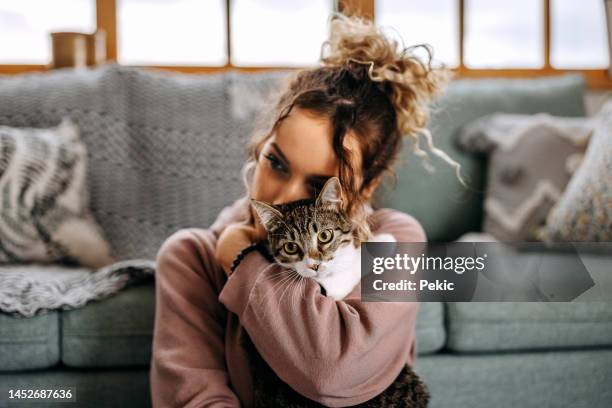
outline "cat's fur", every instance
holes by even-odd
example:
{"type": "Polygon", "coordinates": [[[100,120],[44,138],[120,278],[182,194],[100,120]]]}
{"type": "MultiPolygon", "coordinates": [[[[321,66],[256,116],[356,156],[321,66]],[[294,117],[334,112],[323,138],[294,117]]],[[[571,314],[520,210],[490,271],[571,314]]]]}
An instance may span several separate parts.
{"type": "MultiPolygon", "coordinates": [[[[301,200],[279,205],[272,205],[252,199],[252,203],[268,233],[267,247],[277,263],[294,270],[301,276],[313,279],[323,287],[327,296],[340,300],[353,290],[361,278],[360,252],[361,247],[354,235],[354,226],[346,214],[341,208],[341,188],[338,178],[332,177],[325,184],[315,200],[301,200]],[[322,243],[317,238],[319,232],[326,229],[334,232],[330,242],[322,243]],[[294,254],[288,254],[283,247],[289,242],[296,244],[299,250],[294,254]]],[[[382,242],[396,241],[391,234],[378,234],[371,240],[382,242]]]]}
{"type": "MultiPolygon", "coordinates": [[[[274,260],[283,266],[294,269],[302,276],[314,279],[323,287],[327,296],[341,301],[360,281],[360,247],[355,238],[353,225],[341,208],[341,187],[338,179],[334,177],[328,180],[315,200],[302,200],[280,205],[272,205],[255,200],[251,201],[268,233],[267,246],[274,260]],[[333,229],[333,238],[323,245],[318,241],[317,234],[324,229],[333,229]],[[289,241],[299,244],[299,250],[293,255],[286,253],[283,249],[284,244],[289,241]]],[[[281,407],[300,408],[324,406],[301,395],[281,380],[262,358],[245,331],[242,341],[250,359],[254,391],[254,406],[264,408],[281,407]]],[[[356,407],[426,407],[430,396],[425,385],[409,366],[405,365],[392,384],[380,394],[356,407]]],[[[378,241],[396,241],[391,234],[380,234],[373,238],[378,241]]]]}

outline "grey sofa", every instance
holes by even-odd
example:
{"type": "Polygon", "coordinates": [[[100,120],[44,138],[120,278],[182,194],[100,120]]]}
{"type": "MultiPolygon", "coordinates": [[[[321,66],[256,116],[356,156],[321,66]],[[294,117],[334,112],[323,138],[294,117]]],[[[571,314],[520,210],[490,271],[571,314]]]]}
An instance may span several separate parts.
{"type": "MultiPolygon", "coordinates": [[[[118,258],[153,258],[160,243],[173,232],[183,227],[208,227],[220,210],[241,194],[240,165],[244,158],[243,148],[262,98],[285,73],[190,75],[147,71],[110,64],[88,71],[59,70],[54,72],[0,77],[0,124],[15,126],[51,126],[68,114],[78,123],[89,150],[89,180],[92,210],[105,231],[118,258]]],[[[431,407],[612,407],[612,304],[607,302],[570,303],[422,303],[417,328],[419,354],[416,369],[423,376],[432,394],[431,407]]],[[[65,406],[151,406],[148,376],[155,302],[154,281],[124,290],[117,295],[72,311],[50,311],[28,319],[0,313],[0,391],[8,386],[26,388],[76,387],[77,402],[65,406]]],[[[584,116],[584,81],[579,75],[525,80],[455,80],[435,108],[430,126],[439,145],[460,161],[476,189],[465,191],[456,180],[451,168],[433,159],[439,170],[431,176],[421,168],[417,159],[408,156],[398,168],[398,189],[381,188],[378,205],[396,208],[411,214],[422,222],[431,241],[450,241],[469,231],[479,231],[482,223],[482,193],[486,164],[457,150],[452,140],[460,126],[480,116],[497,111],[520,113],[548,112],[564,116],[584,116]]],[[[612,266],[612,256],[592,255],[592,262],[612,266]]],[[[9,404],[2,394],[0,406],[9,404]]]]}

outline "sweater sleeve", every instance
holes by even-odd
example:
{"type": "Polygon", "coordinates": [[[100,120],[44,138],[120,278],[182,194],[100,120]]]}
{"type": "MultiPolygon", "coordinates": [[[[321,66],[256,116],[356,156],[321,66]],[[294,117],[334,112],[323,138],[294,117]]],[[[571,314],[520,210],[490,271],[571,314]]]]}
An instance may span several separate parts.
{"type": "MultiPolygon", "coordinates": [[[[416,344],[415,331],[418,303],[360,302],[360,284],[340,302],[321,294],[319,285],[310,279],[292,279],[290,271],[278,264],[268,262],[259,252],[251,252],[243,260],[229,278],[219,297],[221,303],[238,316],[260,354],[280,378],[301,394],[322,404],[330,406],[342,406],[358,404],[376,396],[392,383],[404,365],[414,361],[416,344]]],[[[390,233],[400,242],[425,242],[426,237],[422,227],[413,217],[391,209],[379,209],[371,217],[372,230],[377,233],[390,233]]]]}

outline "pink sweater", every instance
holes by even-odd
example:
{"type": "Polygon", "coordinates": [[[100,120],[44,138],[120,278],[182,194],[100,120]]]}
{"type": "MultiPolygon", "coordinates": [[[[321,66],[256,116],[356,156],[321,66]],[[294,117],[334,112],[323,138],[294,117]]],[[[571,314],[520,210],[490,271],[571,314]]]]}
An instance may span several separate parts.
{"type": "MultiPolygon", "coordinates": [[[[252,405],[252,384],[247,357],[240,339],[245,330],[263,358],[282,380],[303,395],[322,404],[334,407],[358,404],[376,396],[392,383],[405,364],[413,365],[416,355],[415,327],[419,303],[360,302],[360,284],[341,302],[322,295],[318,284],[308,278],[303,285],[286,285],[279,291],[278,280],[271,278],[282,266],[270,263],[258,251],[247,254],[229,279],[214,257],[216,241],[222,230],[230,223],[245,219],[248,209],[248,201],[240,199],[224,209],[210,229],[184,228],[174,233],[162,245],[157,256],[158,267],[156,281],[156,312],[150,377],[153,407],[231,407],[252,405]]],[[[426,242],[424,229],[412,216],[390,209],[379,209],[369,214],[368,219],[374,233],[390,233],[400,242],[426,242]]]]}

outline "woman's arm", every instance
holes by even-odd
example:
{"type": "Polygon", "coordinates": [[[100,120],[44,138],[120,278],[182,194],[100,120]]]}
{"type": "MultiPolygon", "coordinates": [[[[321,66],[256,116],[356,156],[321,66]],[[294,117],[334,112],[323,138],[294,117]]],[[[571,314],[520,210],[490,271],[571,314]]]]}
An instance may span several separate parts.
{"type": "Polygon", "coordinates": [[[153,407],[199,407],[213,405],[217,407],[235,407],[241,404],[230,386],[229,377],[226,370],[224,334],[226,326],[226,310],[218,301],[219,294],[227,277],[214,257],[216,239],[212,231],[187,227],[174,233],[164,241],[157,254],[155,318],[150,377],[153,407]]]}
{"type": "MultiPolygon", "coordinates": [[[[270,264],[260,253],[252,252],[247,255],[230,277],[220,294],[219,299],[228,309],[237,314],[259,352],[279,377],[296,390],[307,397],[329,406],[353,405],[370,399],[390,385],[407,361],[413,361],[415,352],[415,328],[418,303],[361,302],[359,284],[343,301],[336,301],[321,294],[319,285],[309,279],[300,284],[294,283],[280,288],[278,273],[287,273],[286,269],[277,264],[270,264]]],[[[400,242],[425,242],[426,236],[420,224],[412,217],[394,210],[382,209],[372,215],[373,230],[377,233],[390,233],[400,242]]]]}

